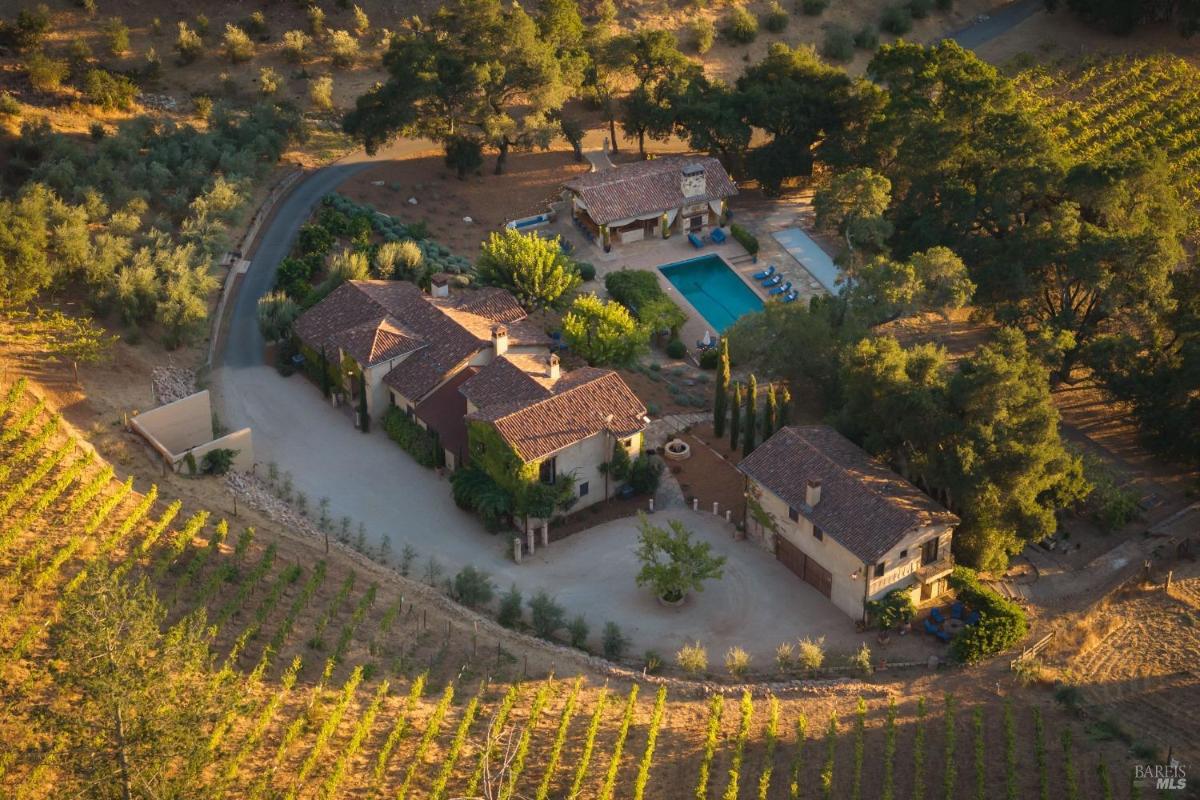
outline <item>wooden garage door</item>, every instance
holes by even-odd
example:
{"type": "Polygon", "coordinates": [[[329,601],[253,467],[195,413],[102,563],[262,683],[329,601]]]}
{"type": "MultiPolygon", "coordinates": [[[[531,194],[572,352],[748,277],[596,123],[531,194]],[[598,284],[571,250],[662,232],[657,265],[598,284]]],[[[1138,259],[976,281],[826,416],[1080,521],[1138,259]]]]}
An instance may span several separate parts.
{"type": "Polygon", "coordinates": [[[776,535],[775,540],[775,550],[777,559],[790,569],[796,575],[811,585],[827,597],[831,596],[832,577],[830,572],[824,568],[798,548],[783,537],[776,535]]]}

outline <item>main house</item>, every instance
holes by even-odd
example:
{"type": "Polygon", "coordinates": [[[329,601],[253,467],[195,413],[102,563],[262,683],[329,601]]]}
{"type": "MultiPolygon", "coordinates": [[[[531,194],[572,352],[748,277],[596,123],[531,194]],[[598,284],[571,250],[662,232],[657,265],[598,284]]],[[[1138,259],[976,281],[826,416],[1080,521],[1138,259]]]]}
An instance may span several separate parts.
{"type": "Polygon", "coordinates": [[[566,372],[550,349],[552,339],[531,320],[509,292],[496,288],[449,290],[449,275],[433,275],[430,294],[406,281],[348,281],[298,318],[294,330],[305,356],[331,365],[329,381],[358,402],[360,387],[365,385],[368,416],[377,417],[394,407],[435,436],[447,468],[455,469],[468,463],[489,440],[507,449],[522,473],[552,484],[565,474],[574,476],[578,508],[608,497],[619,487],[606,483],[601,465],[610,460],[613,446],[624,446],[633,457],[641,448],[647,409],[615,371],[588,367],[566,372]],[[495,436],[480,436],[483,429],[494,431],[495,436]]]}
{"type": "Polygon", "coordinates": [[[727,211],[727,198],[737,194],[737,188],[719,161],[712,157],[671,156],[634,163],[583,174],[568,181],[562,186],[571,203],[573,219],[590,235],[599,238],[607,250],[613,242],[627,243],[661,235],[665,237],[671,231],[701,234],[711,227],[723,224],[727,211]]]}
{"type": "Polygon", "coordinates": [[[747,531],[798,576],[855,619],[863,619],[867,603],[897,589],[908,592],[917,604],[943,595],[953,564],[950,548],[957,517],[829,426],[817,425],[784,427],[737,465],[747,482],[747,531]]]}

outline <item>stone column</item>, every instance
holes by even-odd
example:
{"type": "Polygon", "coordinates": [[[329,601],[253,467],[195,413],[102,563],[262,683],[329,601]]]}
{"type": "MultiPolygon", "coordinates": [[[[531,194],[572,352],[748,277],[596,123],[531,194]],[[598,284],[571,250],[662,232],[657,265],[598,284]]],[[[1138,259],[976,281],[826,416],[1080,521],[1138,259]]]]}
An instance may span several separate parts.
{"type": "Polygon", "coordinates": [[[654,498],[649,498],[649,512],[654,514],[655,506],[655,502],[654,498]]]}
{"type": "Polygon", "coordinates": [[[527,532],[527,542],[529,553],[532,555],[535,551],[535,535],[532,529],[527,532]]]}
{"type": "Polygon", "coordinates": [[[698,511],[698,505],[699,501],[698,498],[693,498],[692,506],[692,510],[694,511],[698,511]]]}
{"type": "Polygon", "coordinates": [[[549,522],[546,520],[541,529],[541,547],[548,547],[549,543],[549,522]]]}
{"type": "Polygon", "coordinates": [[[512,539],[513,549],[513,556],[515,563],[520,564],[522,556],[522,545],[519,537],[515,537],[512,539]]]}
{"type": "Polygon", "coordinates": [[[719,502],[714,500],[712,507],[712,513],[715,515],[719,515],[719,502]]]}

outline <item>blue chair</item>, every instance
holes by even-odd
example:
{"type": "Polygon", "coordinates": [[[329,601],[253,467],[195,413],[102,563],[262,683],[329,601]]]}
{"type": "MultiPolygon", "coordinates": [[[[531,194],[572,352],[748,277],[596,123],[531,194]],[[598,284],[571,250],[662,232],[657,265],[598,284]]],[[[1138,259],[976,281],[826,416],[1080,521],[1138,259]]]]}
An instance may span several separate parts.
{"type": "Polygon", "coordinates": [[[951,617],[954,619],[959,620],[963,619],[964,609],[963,603],[956,601],[951,605],[951,617]]]}
{"type": "Polygon", "coordinates": [[[754,274],[753,277],[756,280],[761,280],[772,277],[776,271],[776,265],[771,264],[768,269],[754,274]]]}
{"type": "Polygon", "coordinates": [[[981,618],[979,611],[976,610],[971,612],[964,621],[965,626],[971,626],[979,622],[981,618]]]}
{"type": "Polygon", "coordinates": [[[782,274],[775,274],[774,276],[763,281],[761,285],[765,288],[773,287],[781,283],[783,279],[782,274]]]}
{"type": "Polygon", "coordinates": [[[940,625],[944,623],[946,618],[945,617],[938,608],[933,608],[930,614],[930,618],[934,620],[934,622],[940,625]]]}
{"type": "Polygon", "coordinates": [[[781,302],[786,303],[790,303],[796,301],[799,297],[797,290],[793,290],[782,298],[781,302]]]}
{"type": "Polygon", "coordinates": [[[767,292],[771,296],[780,295],[785,294],[790,291],[792,287],[792,283],[790,281],[782,285],[776,287],[767,292]]]}
{"type": "Polygon", "coordinates": [[[688,240],[694,248],[699,249],[703,247],[704,245],[703,241],[695,233],[689,232],[687,235],[688,240]]]}
{"type": "Polygon", "coordinates": [[[727,239],[725,232],[720,228],[714,228],[710,235],[712,241],[717,244],[723,244],[727,239]]]}

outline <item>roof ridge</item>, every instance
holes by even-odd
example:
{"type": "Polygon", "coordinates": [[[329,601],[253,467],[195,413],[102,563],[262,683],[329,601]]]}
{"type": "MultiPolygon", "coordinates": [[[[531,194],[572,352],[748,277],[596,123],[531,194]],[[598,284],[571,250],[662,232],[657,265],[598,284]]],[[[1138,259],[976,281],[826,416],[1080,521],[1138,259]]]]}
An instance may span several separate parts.
{"type": "MultiPolygon", "coordinates": [[[[575,384],[560,392],[549,390],[549,395],[527,404],[521,405],[509,412],[497,417],[492,421],[496,423],[520,413],[526,412],[544,403],[566,396],[595,382],[608,377],[618,375],[614,370],[603,370],[601,374],[580,383],[575,384]]],[[[571,373],[564,373],[563,378],[571,373]]],[[[514,363],[513,367],[519,369],[514,363]]]]}
{"type": "MultiPolygon", "coordinates": [[[[822,459],[845,472],[852,471],[849,467],[831,458],[826,451],[799,432],[801,428],[828,430],[841,437],[852,446],[862,451],[870,463],[921,492],[917,486],[855,443],[831,426],[818,424],[799,426],[788,425],[786,430],[799,437],[819,455],[822,459]]],[[[900,507],[890,501],[888,495],[870,484],[859,480],[857,481],[861,488],[869,493],[895,507],[900,507]]]]}

